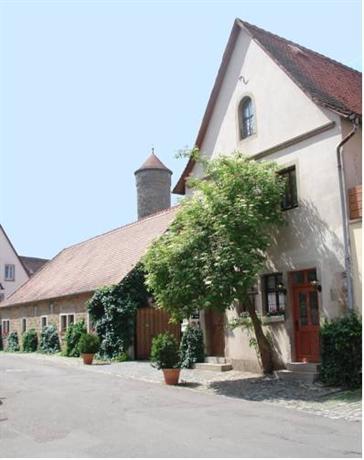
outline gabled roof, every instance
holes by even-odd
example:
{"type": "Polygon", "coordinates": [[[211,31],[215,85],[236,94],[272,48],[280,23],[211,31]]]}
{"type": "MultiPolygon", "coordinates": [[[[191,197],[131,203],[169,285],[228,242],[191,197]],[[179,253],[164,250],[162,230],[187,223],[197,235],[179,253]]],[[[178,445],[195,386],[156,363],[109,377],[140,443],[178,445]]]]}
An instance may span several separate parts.
{"type": "Polygon", "coordinates": [[[0,231],[2,231],[8,243],[14,254],[19,261],[20,264],[24,270],[27,275],[29,275],[27,269],[24,264],[21,258],[18,254],[16,250],[2,225],[0,223],[0,231]]]}
{"type": "MultiPolygon", "coordinates": [[[[335,112],[344,117],[355,115],[362,116],[362,89],[361,72],[350,68],[340,63],[302,46],[273,34],[237,18],[234,23],[208,103],[195,143],[196,147],[201,148],[202,143],[221,87],[230,58],[232,54],[239,34],[243,28],[252,38],[299,87],[317,104],[335,112]]],[[[185,194],[185,182],[194,165],[194,160],[190,159],[185,168],[173,191],[175,194],[185,194]]]]}
{"type": "Polygon", "coordinates": [[[28,303],[34,303],[38,301],[58,298],[83,293],[92,292],[101,286],[117,284],[134,268],[146,251],[151,242],[164,233],[176,215],[178,205],[142,219],[62,250],[56,257],[47,263],[24,284],[4,301],[0,305],[1,307],[28,303]]]}
{"type": "Polygon", "coordinates": [[[47,262],[48,262],[48,259],[39,258],[23,256],[19,256],[20,259],[25,267],[26,270],[29,276],[31,276],[37,271],[47,262]]]}

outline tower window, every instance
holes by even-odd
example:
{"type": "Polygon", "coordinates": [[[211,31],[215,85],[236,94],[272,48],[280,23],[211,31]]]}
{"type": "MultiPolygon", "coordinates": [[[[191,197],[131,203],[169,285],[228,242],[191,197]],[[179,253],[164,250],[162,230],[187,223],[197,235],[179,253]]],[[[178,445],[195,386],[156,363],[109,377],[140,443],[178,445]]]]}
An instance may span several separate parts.
{"type": "Polygon", "coordinates": [[[245,97],[241,102],[239,108],[239,116],[240,132],[241,140],[250,136],[254,133],[254,116],[253,105],[252,101],[250,97],[245,97]]]}

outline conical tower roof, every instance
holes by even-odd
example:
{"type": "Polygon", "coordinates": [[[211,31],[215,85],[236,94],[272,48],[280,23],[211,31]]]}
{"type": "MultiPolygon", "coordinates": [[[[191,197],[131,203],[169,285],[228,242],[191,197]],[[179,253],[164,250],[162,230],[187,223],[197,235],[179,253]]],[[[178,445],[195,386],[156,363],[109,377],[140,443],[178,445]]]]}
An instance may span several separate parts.
{"type": "Polygon", "coordinates": [[[134,172],[136,173],[140,171],[147,170],[163,170],[168,171],[172,175],[172,171],[166,167],[154,153],[154,149],[153,148],[152,152],[142,165],[134,172]]]}

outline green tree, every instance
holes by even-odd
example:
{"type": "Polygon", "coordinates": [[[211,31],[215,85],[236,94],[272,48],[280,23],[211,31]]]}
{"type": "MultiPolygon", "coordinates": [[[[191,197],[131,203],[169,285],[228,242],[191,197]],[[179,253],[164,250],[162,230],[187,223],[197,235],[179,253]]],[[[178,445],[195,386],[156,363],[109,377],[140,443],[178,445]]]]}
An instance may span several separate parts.
{"type": "Polygon", "coordinates": [[[271,346],[265,335],[254,307],[249,298],[248,292],[254,284],[266,260],[266,252],[278,227],[283,221],[281,209],[281,199],[284,185],[276,172],[276,164],[269,162],[256,162],[239,153],[229,156],[221,156],[209,162],[202,161],[198,152],[193,151],[194,158],[203,164],[205,175],[203,179],[190,179],[188,185],[194,188],[193,196],[184,200],[174,221],[165,234],[151,246],[143,260],[147,274],[146,278],[147,284],[152,291],[158,304],[169,312],[174,319],[188,318],[195,309],[215,309],[222,312],[235,305],[239,313],[245,307],[249,313],[255,334],[263,369],[267,374],[273,371],[273,359],[271,346]]]}

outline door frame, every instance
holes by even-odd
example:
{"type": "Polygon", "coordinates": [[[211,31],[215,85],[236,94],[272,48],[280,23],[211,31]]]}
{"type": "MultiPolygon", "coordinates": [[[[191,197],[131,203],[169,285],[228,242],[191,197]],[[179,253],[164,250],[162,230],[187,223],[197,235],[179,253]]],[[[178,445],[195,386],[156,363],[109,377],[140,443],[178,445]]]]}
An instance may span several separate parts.
{"type": "MultiPolygon", "coordinates": [[[[300,272],[308,272],[312,270],[316,270],[316,277],[318,277],[318,271],[317,267],[311,266],[312,267],[295,269],[288,272],[289,290],[291,300],[292,310],[292,328],[293,332],[294,352],[295,361],[298,362],[298,340],[299,338],[297,332],[296,325],[299,320],[298,313],[298,307],[296,303],[295,291],[300,288],[304,289],[310,288],[314,290],[310,282],[306,280],[301,284],[294,283],[293,277],[295,273],[300,272]]],[[[319,293],[317,291],[318,310],[319,320],[320,322],[321,310],[321,303],[319,293]]],[[[318,324],[318,328],[320,327],[318,324]]]]}

